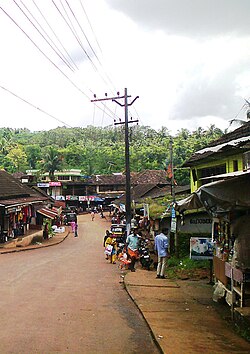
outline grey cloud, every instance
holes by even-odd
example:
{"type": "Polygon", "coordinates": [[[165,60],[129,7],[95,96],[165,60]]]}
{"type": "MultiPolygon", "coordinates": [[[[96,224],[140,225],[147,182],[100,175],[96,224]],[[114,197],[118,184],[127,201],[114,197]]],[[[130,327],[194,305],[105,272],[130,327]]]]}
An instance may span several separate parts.
{"type": "Polygon", "coordinates": [[[160,29],[165,31],[170,34],[189,36],[209,36],[220,35],[228,33],[234,33],[240,35],[250,34],[249,18],[250,8],[250,0],[105,0],[109,5],[115,9],[128,15],[131,19],[145,27],[152,29],[160,29]]]}
{"type": "Polygon", "coordinates": [[[239,65],[233,69],[232,68],[226,71],[222,72],[213,79],[206,78],[200,73],[196,73],[191,80],[190,80],[180,88],[178,96],[178,102],[173,109],[171,115],[173,119],[183,119],[181,120],[189,119],[196,117],[217,116],[226,120],[233,119],[244,103],[244,98],[236,95],[237,89],[237,83],[235,80],[238,74],[244,72],[244,68],[239,65]]]}

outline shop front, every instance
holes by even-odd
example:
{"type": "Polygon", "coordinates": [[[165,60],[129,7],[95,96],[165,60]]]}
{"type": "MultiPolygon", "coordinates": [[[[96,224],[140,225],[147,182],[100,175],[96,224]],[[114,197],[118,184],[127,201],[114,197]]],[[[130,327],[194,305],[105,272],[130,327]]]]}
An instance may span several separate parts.
{"type": "Polygon", "coordinates": [[[214,252],[213,263],[216,286],[214,294],[214,299],[225,298],[226,302],[231,306],[232,310],[237,307],[249,306],[250,294],[250,170],[249,173],[244,173],[232,178],[210,183],[201,187],[189,197],[177,203],[176,209],[182,214],[185,210],[197,208],[205,207],[212,218],[211,234],[214,245],[214,252]]]}
{"type": "Polygon", "coordinates": [[[3,243],[11,239],[20,237],[24,235],[29,231],[32,219],[35,215],[35,204],[32,203],[28,204],[21,204],[19,200],[19,204],[11,204],[1,208],[1,225],[0,242],[3,243]]]}

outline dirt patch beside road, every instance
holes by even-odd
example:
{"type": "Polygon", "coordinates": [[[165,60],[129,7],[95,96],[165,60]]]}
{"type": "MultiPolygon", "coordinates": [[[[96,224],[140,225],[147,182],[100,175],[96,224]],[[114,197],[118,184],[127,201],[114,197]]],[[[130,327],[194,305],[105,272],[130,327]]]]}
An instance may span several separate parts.
{"type": "Polygon", "coordinates": [[[155,272],[149,272],[138,269],[135,273],[128,273],[125,278],[126,287],[129,293],[145,317],[164,353],[169,353],[173,354],[186,353],[249,353],[250,344],[236,334],[230,324],[219,315],[216,308],[217,304],[214,304],[212,298],[213,287],[208,283],[207,279],[194,281],[188,280],[169,280],[155,279],[155,272]]]}

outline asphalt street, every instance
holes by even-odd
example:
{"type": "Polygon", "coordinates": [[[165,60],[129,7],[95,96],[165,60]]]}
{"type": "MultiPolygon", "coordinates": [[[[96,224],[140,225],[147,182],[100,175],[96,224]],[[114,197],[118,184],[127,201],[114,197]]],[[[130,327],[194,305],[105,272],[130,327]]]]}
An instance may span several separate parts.
{"type": "Polygon", "coordinates": [[[107,263],[104,256],[102,244],[105,231],[111,223],[98,217],[92,223],[90,215],[82,215],[78,217],[79,229],[79,237],[75,238],[72,233],[61,243],[53,247],[49,247],[23,252],[18,252],[0,255],[0,315],[1,321],[0,344],[0,353],[112,353],[155,353],[159,352],[152,338],[148,326],[135,305],[120,282],[120,273],[118,266],[107,263]]]}

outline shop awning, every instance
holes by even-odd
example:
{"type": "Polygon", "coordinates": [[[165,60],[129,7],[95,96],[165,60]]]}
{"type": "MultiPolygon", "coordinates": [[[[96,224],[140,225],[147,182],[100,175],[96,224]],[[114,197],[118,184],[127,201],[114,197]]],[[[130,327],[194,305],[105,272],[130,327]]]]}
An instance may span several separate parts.
{"type": "Polygon", "coordinates": [[[177,202],[176,209],[177,211],[182,212],[186,210],[195,209],[205,207],[208,212],[214,216],[217,216],[224,213],[228,213],[229,211],[246,209],[250,208],[250,181],[249,174],[243,174],[233,178],[225,180],[209,183],[201,187],[187,198],[177,202]]]}
{"type": "Polygon", "coordinates": [[[37,211],[37,212],[49,218],[53,219],[57,217],[58,216],[58,212],[54,210],[52,210],[48,208],[43,208],[38,210],[37,211]]]}

